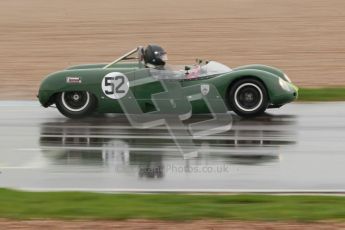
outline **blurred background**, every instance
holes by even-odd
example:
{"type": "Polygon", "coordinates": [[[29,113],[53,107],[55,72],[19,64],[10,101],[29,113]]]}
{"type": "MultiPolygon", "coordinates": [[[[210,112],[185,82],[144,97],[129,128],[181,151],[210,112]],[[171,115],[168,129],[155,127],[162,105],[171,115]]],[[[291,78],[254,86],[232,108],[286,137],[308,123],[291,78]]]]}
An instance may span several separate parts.
{"type": "Polygon", "coordinates": [[[189,0],[152,0],[148,1],[124,0],[119,1],[69,0],[52,1],[38,0],[0,0],[0,99],[34,99],[40,81],[49,73],[80,63],[107,63],[136,46],[154,43],[159,44],[168,51],[170,62],[189,64],[194,62],[195,58],[210,60],[216,60],[232,67],[248,64],[257,63],[272,65],[284,70],[299,87],[337,86],[345,84],[344,72],[345,68],[345,1],[341,0],[301,0],[215,0],[211,1],[189,0]]]}

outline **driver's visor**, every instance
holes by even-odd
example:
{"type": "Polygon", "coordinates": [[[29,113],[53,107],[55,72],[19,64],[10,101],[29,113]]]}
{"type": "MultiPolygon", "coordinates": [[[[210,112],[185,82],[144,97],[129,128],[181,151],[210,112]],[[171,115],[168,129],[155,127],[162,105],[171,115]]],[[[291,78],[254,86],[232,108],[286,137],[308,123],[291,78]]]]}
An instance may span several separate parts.
{"type": "Polygon", "coordinates": [[[168,58],[167,54],[162,54],[160,58],[164,61],[167,61],[168,59],[168,58]]]}

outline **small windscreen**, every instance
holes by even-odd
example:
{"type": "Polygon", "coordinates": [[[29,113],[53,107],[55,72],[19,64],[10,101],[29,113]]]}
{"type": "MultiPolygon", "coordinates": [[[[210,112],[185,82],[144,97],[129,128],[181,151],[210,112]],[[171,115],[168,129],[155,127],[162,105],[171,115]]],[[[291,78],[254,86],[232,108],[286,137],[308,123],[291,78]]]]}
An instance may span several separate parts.
{"type": "Polygon", "coordinates": [[[195,65],[187,66],[188,67],[186,70],[186,66],[176,65],[165,65],[164,69],[157,69],[151,68],[150,71],[151,76],[157,79],[190,79],[210,76],[222,74],[233,71],[228,67],[220,63],[213,61],[211,61],[206,64],[199,65],[195,65]]]}

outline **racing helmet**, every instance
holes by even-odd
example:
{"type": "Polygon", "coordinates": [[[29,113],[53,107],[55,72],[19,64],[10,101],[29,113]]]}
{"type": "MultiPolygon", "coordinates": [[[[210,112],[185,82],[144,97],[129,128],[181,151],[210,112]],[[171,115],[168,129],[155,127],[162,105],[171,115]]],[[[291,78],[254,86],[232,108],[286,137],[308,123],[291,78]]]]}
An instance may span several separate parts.
{"type": "Polygon", "coordinates": [[[167,54],[163,48],[157,45],[148,45],[144,51],[144,58],[145,64],[150,64],[156,66],[164,66],[166,61],[167,61],[167,54]]]}

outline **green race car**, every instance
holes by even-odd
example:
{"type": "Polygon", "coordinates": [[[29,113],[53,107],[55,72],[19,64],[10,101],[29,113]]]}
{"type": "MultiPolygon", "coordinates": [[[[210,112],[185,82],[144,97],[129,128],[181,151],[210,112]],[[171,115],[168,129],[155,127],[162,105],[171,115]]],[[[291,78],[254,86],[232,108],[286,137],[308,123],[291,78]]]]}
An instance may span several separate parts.
{"type": "Polygon", "coordinates": [[[48,75],[41,84],[38,95],[40,103],[45,107],[55,104],[59,111],[64,115],[71,118],[79,118],[88,116],[94,113],[139,113],[148,114],[159,110],[163,113],[183,113],[190,109],[193,114],[200,113],[224,112],[223,106],[228,111],[233,111],[237,114],[244,117],[250,117],[260,115],[268,108],[277,108],[296,99],[298,90],[291,82],[287,75],[277,68],[261,65],[249,65],[237,67],[232,69],[218,62],[197,60],[194,65],[174,66],[166,64],[166,53],[160,46],[150,44],[147,48],[139,47],[125,54],[109,64],[90,64],[74,66],[48,75]]]}

